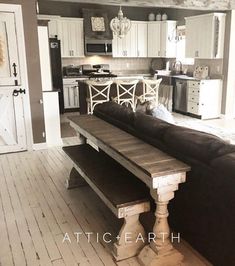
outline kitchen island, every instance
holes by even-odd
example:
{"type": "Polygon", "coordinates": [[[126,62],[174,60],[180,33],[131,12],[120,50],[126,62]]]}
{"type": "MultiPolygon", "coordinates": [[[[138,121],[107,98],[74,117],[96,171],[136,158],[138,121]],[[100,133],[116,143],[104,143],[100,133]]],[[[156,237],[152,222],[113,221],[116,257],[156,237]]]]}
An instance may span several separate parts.
{"type": "MultiPolygon", "coordinates": [[[[88,85],[87,87],[86,81],[90,78],[87,76],[77,77],[77,79],[79,90],[79,98],[80,114],[87,114],[87,102],[86,100],[88,96],[88,85]]],[[[118,79],[127,80],[139,80],[139,83],[137,84],[136,91],[136,95],[138,96],[142,95],[143,91],[143,83],[140,81],[146,78],[153,78],[154,76],[149,73],[140,73],[142,74],[136,73],[129,73],[124,75],[122,74],[116,73],[117,77],[111,78],[114,81],[118,79]]],[[[117,95],[116,84],[112,84],[111,86],[110,93],[110,97],[111,99],[116,97],[117,95]]]]}

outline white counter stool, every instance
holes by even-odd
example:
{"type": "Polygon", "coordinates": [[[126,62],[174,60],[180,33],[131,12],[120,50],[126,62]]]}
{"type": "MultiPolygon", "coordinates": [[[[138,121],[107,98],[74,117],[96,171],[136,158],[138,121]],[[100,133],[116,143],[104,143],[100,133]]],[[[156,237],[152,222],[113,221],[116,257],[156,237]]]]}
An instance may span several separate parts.
{"type": "Polygon", "coordinates": [[[141,102],[152,101],[158,103],[158,99],[159,87],[162,80],[163,79],[143,79],[143,93],[142,95],[137,98],[139,98],[141,102]]]}
{"type": "Polygon", "coordinates": [[[87,102],[87,113],[89,114],[93,114],[94,107],[98,104],[109,101],[110,87],[113,82],[112,80],[104,81],[90,80],[86,81],[88,88],[89,95],[86,100],[87,102]]]}
{"type": "Polygon", "coordinates": [[[130,105],[133,111],[135,111],[136,107],[136,95],[135,97],[136,86],[139,81],[140,80],[115,80],[115,82],[117,86],[117,96],[114,100],[119,104],[121,105],[123,104],[130,105]]]}

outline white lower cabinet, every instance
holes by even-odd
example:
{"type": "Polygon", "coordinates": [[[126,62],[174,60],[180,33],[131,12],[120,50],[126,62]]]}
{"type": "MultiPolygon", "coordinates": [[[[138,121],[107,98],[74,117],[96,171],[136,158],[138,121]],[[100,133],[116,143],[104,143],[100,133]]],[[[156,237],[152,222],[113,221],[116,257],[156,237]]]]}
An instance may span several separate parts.
{"type": "Polygon", "coordinates": [[[221,113],[222,88],[222,81],[220,80],[209,80],[193,81],[191,80],[187,82],[187,94],[188,92],[187,99],[187,112],[194,115],[199,116],[203,119],[209,119],[216,118],[220,117],[221,113]]]}
{"type": "Polygon", "coordinates": [[[78,79],[63,79],[63,88],[64,104],[64,108],[67,109],[79,108],[79,88],[78,83],[76,80],[78,79]]]}

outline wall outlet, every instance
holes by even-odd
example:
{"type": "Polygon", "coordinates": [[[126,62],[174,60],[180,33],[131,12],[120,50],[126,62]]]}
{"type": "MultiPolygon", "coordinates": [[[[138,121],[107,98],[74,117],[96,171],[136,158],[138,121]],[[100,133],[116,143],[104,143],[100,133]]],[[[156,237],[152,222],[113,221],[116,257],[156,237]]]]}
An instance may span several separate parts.
{"type": "Polygon", "coordinates": [[[220,67],[219,64],[216,68],[217,73],[221,72],[220,71],[220,67]]]}
{"type": "Polygon", "coordinates": [[[126,66],[128,69],[130,66],[130,65],[127,61],[126,66]]]}

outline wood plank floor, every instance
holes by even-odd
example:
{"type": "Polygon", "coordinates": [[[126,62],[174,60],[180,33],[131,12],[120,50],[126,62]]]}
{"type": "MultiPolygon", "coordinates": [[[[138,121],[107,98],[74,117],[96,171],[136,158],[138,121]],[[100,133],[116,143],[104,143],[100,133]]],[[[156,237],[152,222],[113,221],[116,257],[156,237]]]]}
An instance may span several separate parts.
{"type": "MultiPolygon", "coordinates": [[[[110,254],[111,244],[106,244],[103,240],[96,241],[96,233],[102,234],[106,232],[116,235],[121,223],[107,208],[89,187],[83,187],[69,191],[65,189],[64,183],[69,174],[72,164],[60,147],[45,150],[30,152],[24,152],[12,154],[0,155],[0,266],[16,265],[19,266],[27,265],[31,266],[36,265],[40,265],[44,266],[49,265],[59,266],[64,265],[79,265],[83,266],[90,265],[105,265],[109,266],[116,265],[122,266],[131,265],[139,265],[135,258],[116,263],[110,254]],[[68,241],[62,242],[66,232],[70,236],[71,243],[68,241]],[[84,232],[93,232],[90,242],[84,232]],[[82,233],[78,242],[74,232],[82,233]]],[[[185,254],[185,260],[183,265],[198,266],[210,265],[186,244],[182,243],[178,248],[185,254]]],[[[72,140],[72,144],[76,144],[76,140],[72,140]]]]}

